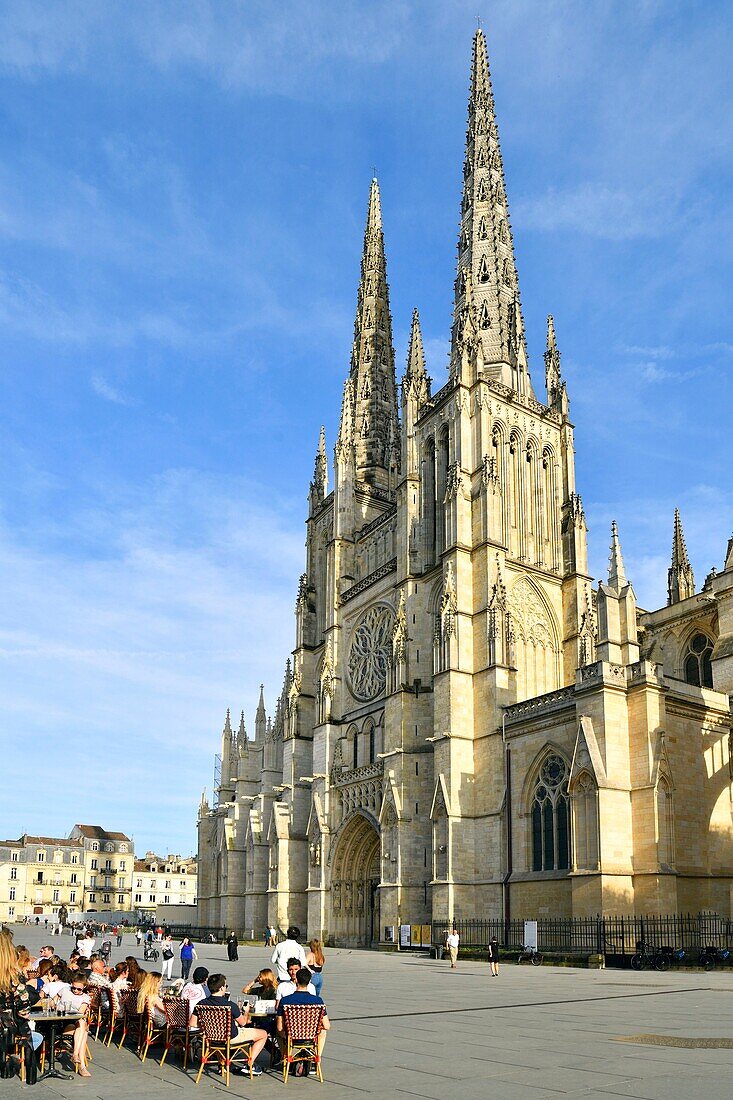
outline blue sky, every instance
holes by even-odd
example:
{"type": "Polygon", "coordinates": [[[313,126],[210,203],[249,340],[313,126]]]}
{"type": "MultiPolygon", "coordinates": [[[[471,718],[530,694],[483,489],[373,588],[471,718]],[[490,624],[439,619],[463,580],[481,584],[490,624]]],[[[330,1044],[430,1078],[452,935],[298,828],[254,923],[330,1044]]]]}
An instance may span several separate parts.
{"type": "Polygon", "coordinates": [[[542,392],[545,318],[554,313],[576,428],[578,482],[589,518],[591,569],[604,573],[611,518],[619,522],[627,569],[643,607],[663,604],[674,507],[679,505],[698,584],[721,559],[733,525],[730,412],[733,395],[733,77],[733,8],[721,3],[426,0],[141,3],[3,1],[0,46],[0,569],[0,722],[8,772],[0,813],[0,833],[63,832],[82,819],[133,832],[139,849],[193,850],[197,801],[210,776],[225,708],[244,709],[251,729],[259,682],[273,702],[292,641],[292,608],[302,561],[307,489],[320,423],[332,448],[350,347],[364,216],[373,167],[380,178],[396,346],[401,374],[412,307],[420,309],[431,374],[443,382],[451,309],[471,40],[479,11],[487,34],[534,382],[542,392]]]}

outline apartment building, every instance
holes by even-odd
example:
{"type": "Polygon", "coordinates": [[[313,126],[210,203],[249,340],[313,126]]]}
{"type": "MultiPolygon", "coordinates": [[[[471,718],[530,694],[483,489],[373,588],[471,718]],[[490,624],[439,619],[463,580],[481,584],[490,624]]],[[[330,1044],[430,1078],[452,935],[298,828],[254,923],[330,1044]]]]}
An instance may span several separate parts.
{"type": "Polygon", "coordinates": [[[159,856],[149,850],[143,859],[134,861],[134,885],[132,906],[136,912],[146,917],[154,917],[158,907],[162,905],[196,905],[197,897],[197,862],[195,857],[182,858],[178,853],[159,856]]]}
{"type": "Polygon", "coordinates": [[[25,917],[55,918],[61,905],[65,906],[71,919],[79,913],[111,908],[120,911],[129,911],[134,853],[134,843],[126,834],[106,831],[99,826],[75,825],[67,838],[61,838],[24,834],[16,840],[0,840],[0,920],[11,922],[21,920],[25,917]]]}

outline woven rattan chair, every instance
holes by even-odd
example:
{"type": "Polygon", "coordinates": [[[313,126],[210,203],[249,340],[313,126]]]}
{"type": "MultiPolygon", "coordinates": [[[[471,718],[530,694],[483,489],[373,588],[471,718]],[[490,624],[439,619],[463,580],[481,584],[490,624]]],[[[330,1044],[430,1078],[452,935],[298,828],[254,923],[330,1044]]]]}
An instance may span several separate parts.
{"type": "Polygon", "coordinates": [[[251,1079],[253,1075],[252,1042],[230,1045],[230,1011],[228,1007],[197,1004],[195,1012],[201,1033],[202,1041],[201,1062],[196,1079],[197,1086],[206,1065],[215,1064],[220,1065],[228,1088],[230,1081],[230,1067],[234,1064],[242,1063],[247,1065],[251,1079]]]}
{"type": "Polygon", "coordinates": [[[143,1063],[146,1059],[149,1047],[158,1042],[164,1042],[167,1028],[165,1024],[156,1024],[153,1006],[148,1002],[144,1016],[141,1020],[140,1042],[138,1052],[143,1063]]]}
{"type": "Polygon", "coordinates": [[[87,1022],[90,1037],[95,1031],[94,1037],[97,1038],[102,1019],[103,1000],[102,995],[102,989],[98,986],[89,983],[86,990],[90,1000],[87,1016],[87,1022]]]}
{"type": "Polygon", "coordinates": [[[121,996],[122,1033],[118,1048],[120,1050],[129,1034],[137,1039],[137,1046],[139,1050],[143,1025],[142,1019],[137,1010],[137,1003],[138,991],[134,989],[124,990],[121,996]]]}
{"type": "Polygon", "coordinates": [[[190,1003],[186,998],[178,997],[168,997],[163,999],[166,1018],[165,1045],[160,1061],[162,1067],[170,1050],[183,1055],[183,1068],[186,1069],[192,1040],[199,1032],[190,1028],[190,1003]]]}
{"type": "Polygon", "coordinates": [[[324,1005],[286,1005],[282,1007],[286,1040],[286,1046],[283,1058],[283,1081],[287,1084],[290,1068],[293,1064],[313,1062],[319,1081],[323,1082],[319,1041],[325,1009],[324,1005]]]}

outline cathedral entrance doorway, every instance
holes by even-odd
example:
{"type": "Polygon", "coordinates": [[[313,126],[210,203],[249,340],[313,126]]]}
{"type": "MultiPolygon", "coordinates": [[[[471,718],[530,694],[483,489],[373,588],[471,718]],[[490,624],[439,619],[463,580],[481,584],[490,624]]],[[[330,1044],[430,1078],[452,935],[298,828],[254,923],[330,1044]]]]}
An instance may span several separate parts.
{"type": "Polygon", "coordinates": [[[338,840],[334,858],[331,885],[334,939],[337,945],[346,946],[368,947],[379,941],[379,926],[380,839],[376,823],[358,811],[345,824],[338,840]]]}

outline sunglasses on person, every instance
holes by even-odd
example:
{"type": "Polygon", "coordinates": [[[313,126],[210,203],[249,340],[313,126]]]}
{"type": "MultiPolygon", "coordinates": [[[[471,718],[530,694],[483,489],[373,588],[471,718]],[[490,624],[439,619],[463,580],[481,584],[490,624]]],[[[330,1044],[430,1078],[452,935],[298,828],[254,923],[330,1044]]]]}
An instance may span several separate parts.
{"type": "Polygon", "coordinates": [[[79,987],[71,986],[70,989],[72,993],[74,993],[81,994],[85,992],[85,987],[79,987]]]}

